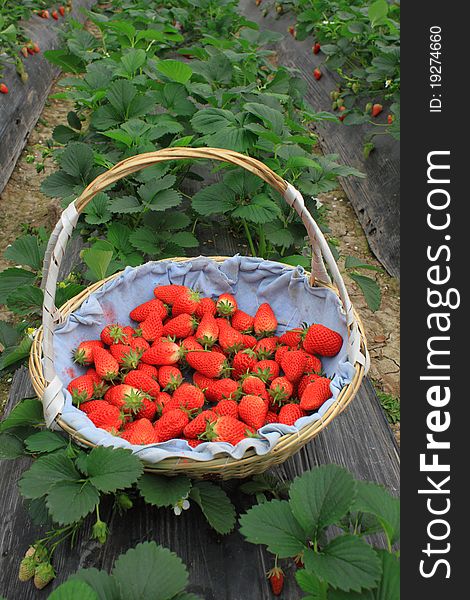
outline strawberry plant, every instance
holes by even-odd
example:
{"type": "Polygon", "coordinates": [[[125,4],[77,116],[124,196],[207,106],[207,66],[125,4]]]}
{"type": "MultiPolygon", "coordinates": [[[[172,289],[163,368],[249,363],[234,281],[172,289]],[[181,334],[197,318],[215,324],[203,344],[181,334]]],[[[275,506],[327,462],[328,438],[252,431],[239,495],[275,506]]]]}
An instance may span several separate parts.
{"type": "MultiPolygon", "coordinates": [[[[354,479],[348,471],[336,465],[328,465],[319,467],[296,478],[290,485],[286,498],[268,500],[261,497],[262,502],[240,517],[240,530],[248,542],[264,545],[276,558],[276,566],[279,559],[294,558],[303,565],[296,573],[297,582],[309,599],[332,600],[347,598],[357,598],[398,600],[399,596],[399,565],[398,552],[392,550],[399,538],[399,500],[393,497],[379,485],[354,479]],[[379,532],[386,536],[388,551],[373,546],[370,536],[379,532]]],[[[271,482],[258,479],[255,484],[244,488],[247,493],[264,494],[271,491],[271,482]]]]}

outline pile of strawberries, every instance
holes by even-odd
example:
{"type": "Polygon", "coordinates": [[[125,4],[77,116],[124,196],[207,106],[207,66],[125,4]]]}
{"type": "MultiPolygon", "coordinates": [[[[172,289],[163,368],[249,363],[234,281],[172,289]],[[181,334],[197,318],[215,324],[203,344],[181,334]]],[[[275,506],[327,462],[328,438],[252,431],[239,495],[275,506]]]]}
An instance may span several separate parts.
{"type": "Polygon", "coordinates": [[[179,285],[163,285],[155,287],[154,298],[134,308],[129,314],[136,327],[108,324],[101,332],[100,339],[83,341],[74,351],[74,361],[88,368],[87,373],[72,380],[67,387],[75,403],[95,425],[134,444],[162,443],[175,438],[185,439],[192,448],[205,441],[223,441],[234,445],[246,437],[255,437],[259,429],[270,422],[292,425],[301,417],[315,411],[332,396],[329,379],[322,375],[321,356],[335,356],[340,351],[343,341],[340,334],[320,324],[300,327],[276,336],[278,321],[269,303],[261,304],[254,317],[239,309],[233,294],[223,294],[215,301],[185,286],[179,285]]]}

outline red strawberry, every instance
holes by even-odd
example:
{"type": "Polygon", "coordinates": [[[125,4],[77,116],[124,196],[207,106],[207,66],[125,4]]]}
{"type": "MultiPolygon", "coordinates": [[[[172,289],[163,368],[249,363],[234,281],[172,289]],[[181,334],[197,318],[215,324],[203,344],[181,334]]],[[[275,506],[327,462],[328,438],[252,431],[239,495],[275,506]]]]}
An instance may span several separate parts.
{"type": "Polygon", "coordinates": [[[199,324],[196,333],[196,338],[204,347],[211,346],[217,341],[219,333],[219,327],[213,315],[209,314],[204,315],[199,324]]]}
{"type": "Polygon", "coordinates": [[[159,315],[162,320],[166,319],[168,315],[168,310],[164,303],[160,300],[156,298],[139,305],[131,311],[129,315],[132,320],[140,322],[145,320],[151,313],[155,312],[159,315]]]}
{"type": "Polygon", "coordinates": [[[279,376],[280,372],[279,366],[277,362],[273,360],[260,360],[253,369],[253,373],[256,374],[266,381],[270,381],[274,379],[279,376]]]}
{"type": "Polygon", "coordinates": [[[138,370],[131,370],[126,374],[124,378],[123,383],[130,385],[148,394],[155,399],[160,391],[160,387],[158,383],[150,376],[143,372],[138,370]]]}
{"type": "Polygon", "coordinates": [[[120,437],[127,440],[132,444],[143,445],[150,444],[158,442],[158,437],[151,421],[147,418],[143,417],[132,423],[133,427],[121,433],[120,437]]]}
{"type": "Polygon", "coordinates": [[[0,93],[4,94],[8,94],[9,90],[6,84],[2,83],[0,83],[0,93]]]}
{"type": "Polygon", "coordinates": [[[320,80],[322,76],[322,73],[320,69],[319,68],[315,68],[313,72],[314,77],[316,80],[320,80]]]}
{"type": "Polygon", "coordinates": [[[101,384],[103,382],[100,376],[97,374],[95,369],[90,367],[87,371],[86,374],[92,378],[94,384],[97,385],[101,384]]]}
{"type": "Polygon", "coordinates": [[[298,385],[297,392],[299,398],[301,397],[305,389],[309,383],[313,383],[314,381],[320,377],[320,376],[314,373],[308,373],[302,377],[298,385]]]}
{"type": "Polygon", "coordinates": [[[64,17],[65,13],[65,7],[63,6],[59,6],[58,10],[61,16],[64,17]]]}
{"type": "Polygon", "coordinates": [[[125,414],[138,413],[143,407],[143,402],[144,398],[148,398],[148,395],[143,393],[142,391],[128,384],[121,384],[114,386],[107,391],[104,397],[106,401],[122,410],[125,414]]]}
{"type": "Polygon", "coordinates": [[[394,121],[394,118],[392,114],[388,114],[387,117],[387,122],[390,126],[394,121]]]}
{"type": "Polygon", "coordinates": [[[243,344],[245,348],[249,348],[253,349],[256,345],[257,344],[257,340],[254,336],[247,334],[243,334],[243,344]]]}
{"type": "Polygon", "coordinates": [[[185,286],[179,285],[163,285],[161,286],[157,286],[154,290],[154,294],[157,299],[160,299],[163,303],[173,305],[178,296],[184,293],[189,289],[185,286]]]}
{"type": "Polygon", "coordinates": [[[193,374],[193,383],[202,390],[204,391],[208,389],[212,384],[214,380],[214,379],[206,377],[197,371],[196,370],[193,374]]]}
{"type": "Polygon", "coordinates": [[[120,366],[126,369],[135,369],[139,363],[142,352],[134,350],[129,346],[124,344],[113,344],[110,348],[109,352],[118,362],[120,366]]]}
{"type": "Polygon", "coordinates": [[[40,52],[40,48],[38,44],[35,42],[33,43],[32,44],[32,48],[34,52],[34,53],[38,53],[40,52]]]}
{"type": "Polygon", "coordinates": [[[320,377],[312,383],[308,384],[302,394],[300,402],[300,407],[305,410],[310,411],[316,410],[327,400],[333,396],[330,387],[330,380],[324,377],[320,377]]]}
{"type": "Polygon", "coordinates": [[[217,312],[216,303],[210,298],[201,298],[196,309],[195,315],[199,318],[202,318],[204,315],[209,314],[215,316],[217,312]]]}
{"type": "Polygon", "coordinates": [[[54,20],[58,20],[59,19],[59,15],[57,11],[58,10],[53,10],[51,13],[51,15],[54,20]]]}
{"type": "Polygon", "coordinates": [[[238,307],[236,300],[232,294],[225,293],[220,295],[216,303],[217,313],[222,316],[230,316],[234,314],[238,307]]]}
{"type": "Polygon", "coordinates": [[[244,374],[248,373],[254,368],[257,363],[257,356],[255,352],[251,349],[247,349],[236,353],[233,359],[232,365],[233,367],[233,371],[232,375],[234,379],[238,379],[244,374]]]}
{"type": "Polygon", "coordinates": [[[268,405],[264,399],[259,396],[251,395],[246,395],[241,400],[238,407],[239,413],[239,418],[248,425],[257,430],[263,426],[269,409],[268,405]]]}
{"type": "Polygon", "coordinates": [[[116,343],[126,343],[127,334],[123,331],[123,327],[118,324],[112,324],[106,326],[102,331],[100,335],[101,341],[105,344],[110,346],[116,343]]]}
{"type": "Polygon", "coordinates": [[[375,104],[373,104],[371,113],[372,117],[376,117],[383,111],[383,107],[381,104],[377,103],[375,104]]]}
{"type": "Polygon", "coordinates": [[[280,365],[283,357],[286,353],[292,349],[290,346],[281,346],[279,347],[278,347],[275,353],[275,357],[274,358],[276,362],[280,365]]]}
{"type": "Polygon", "coordinates": [[[20,51],[22,55],[26,58],[27,58],[29,54],[28,49],[26,46],[23,46],[20,51]]]}
{"type": "Polygon", "coordinates": [[[315,55],[319,53],[321,48],[321,46],[319,42],[315,43],[312,49],[312,50],[315,55]]]}
{"type": "Polygon", "coordinates": [[[189,422],[189,417],[185,412],[179,409],[174,409],[162,415],[159,420],[154,423],[154,428],[158,438],[158,442],[164,442],[176,438],[182,434],[186,426],[189,422]]]}
{"type": "Polygon", "coordinates": [[[278,417],[278,422],[286,425],[293,426],[298,419],[306,415],[305,411],[297,404],[292,403],[288,403],[281,407],[278,417]]]}
{"type": "Polygon", "coordinates": [[[167,412],[178,408],[190,411],[201,409],[205,401],[204,393],[197,387],[187,382],[185,382],[175,390],[171,401],[166,404],[163,409],[163,415],[167,412]]]}
{"type": "Polygon", "coordinates": [[[93,422],[95,426],[110,432],[115,433],[121,428],[123,419],[119,408],[108,403],[103,403],[107,406],[102,405],[98,408],[95,408],[88,413],[88,418],[93,422]]]}
{"type": "MultiPolygon", "coordinates": [[[[345,106],[343,105],[338,108],[338,109],[341,113],[347,110],[345,106]]],[[[338,117],[340,121],[344,121],[344,119],[346,115],[342,114],[338,117]]]]}
{"type": "Polygon", "coordinates": [[[140,419],[144,418],[153,421],[156,415],[159,410],[160,406],[157,402],[147,398],[143,398],[142,402],[142,406],[135,415],[136,419],[140,419]]]}
{"type": "Polygon", "coordinates": [[[268,401],[270,397],[266,389],[265,382],[257,376],[253,375],[249,375],[244,377],[242,381],[242,391],[246,394],[253,395],[257,395],[268,401]]]}
{"type": "Polygon", "coordinates": [[[181,345],[183,350],[185,356],[187,352],[199,350],[199,351],[203,351],[204,347],[198,342],[195,336],[190,336],[182,340],[181,345]]]}
{"type": "Polygon", "coordinates": [[[103,343],[99,340],[87,340],[80,343],[77,348],[73,351],[73,355],[74,361],[81,365],[89,365],[93,363],[93,347],[104,347],[103,343]]]}
{"type": "Polygon", "coordinates": [[[183,381],[183,377],[181,371],[177,367],[173,366],[162,366],[159,370],[158,377],[158,381],[161,387],[166,391],[174,391],[181,385],[183,381]]]}
{"type": "Polygon", "coordinates": [[[163,327],[163,336],[170,336],[182,339],[192,335],[197,327],[197,322],[192,315],[186,313],[182,313],[177,316],[167,321],[163,327]]]}
{"type": "Polygon", "coordinates": [[[307,373],[310,372],[321,373],[322,369],[322,367],[321,360],[316,356],[312,354],[306,353],[307,359],[305,370],[307,373]]]}
{"type": "Polygon", "coordinates": [[[164,327],[159,313],[155,312],[151,312],[144,321],[141,322],[139,326],[138,332],[143,338],[149,342],[152,342],[158,339],[163,335],[165,335],[163,332],[164,327]]]}
{"type": "Polygon", "coordinates": [[[39,16],[42,18],[47,19],[49,19],[49,11],[47,10],[43,10],[39,12],[39,16]]]}
{"type": "Polygon", "coordinates": [[[189,365],[203,375],[210,378],[218,378],[224,376],[230,369],[224,354],[214,351],[193,351],[186,354],[186,359],[189,365]]]}
{"type": "Polygon", "coordinates": [[[150,344],[142,337],[132,337],[128,339],[128,344],[133,350],[137,351],[141,354],[146,350],[150,349],[150,344]]]}
{"type": "Polygon", "coordinates": [[[82,403],[79,407],[81,411],[88,415],[89,414],[95,410],[101,409],[107,406],[109,406],[109,403],[104,400],[93,400],[82,403]]]}
{"type": "Polygon", "coordinates": [[[158,341],[154,343],[150,349],[144,352],[141,358],[142,362],[153,365],[172,365],[177,363],[181,356],[181,349],[176,343],[168,341],[158,341]]]}
{"type": "Polygon", "coordinates": [[[239,389],[239,383],[229,378],[220,379],[213,380],[212,379],[205,392],[206,399],[212,402],[217,402],[223,399],[236,399],[239,389]]]}
{"type": "Polygon", "coordinates": [[[194,315],[196,311],[201,298],[200,293],[193,290],[187,288],[176,298],[173,304],[172,308],[172,312],[173,318],[181,314],[187,314],[194,315]]]}
{"type": "Polygon", "coordinates": [[[254,323],[254,317],[239,309],[237,309],[233,314],[231,320],[232,327],[238,331],[242,333],[249,333],[253,331],[254,323]]]}
{"type": "Polygon", "coordinates": [[[138,367],[137,365],[137,370],[143,372],[149,376],[157,380],[159,372],[159,371],[155,366],[146,364],[144,363],[139,363],[138,367]]]}
{"type": "Polygon", "coordinates": [[[238,404],[235,400],[223,399],[216,404],[212,409],[217,415],[222,416],[230,416],[235,419],[238,419],[238,404]]]}
{"type": "Polygon", "coordinates": [[[119,373],[119,363],[108,351],[103,348],[97,347],[93,347],[93,358],[95,366],[95,369],[99,377],[106,380],[111,380],[111,381],[117,377],[119,373]]]}
{"type": "Polygon", "coordinates": [[[217,419],[218,415],[214,411],[210,410],[205,410],[198,415],[186,425],[183,431],[185,437],[190,439],[194,439],[205,432],[208,423],[213,422],[217,419]]]}
{"type": "Polygon", "coordinates": [[[282,335],[280,336],[279,341],[280,344],[283,344],[297,349],[301,343],[304,336],[306,332],[303,328],[295,328],[295,329],[287,331],[282,335]]]}
{"type": "Polygon", "coordinates": [[[303,347],[305,351],[311,354],[317,354],[321,356],[335,356],[341,349],[343,340],[340,334],[325,326],[320,324],[314,324],[309,327],[303,343],[303,347]]]}
{"type": "Polygon", "coordinates": [[[274,355],[279,339],[276,335],[272,337],[267,337],[259,340],[253,350],[259,355],[257,356],[261,359],[271,358],[274,355]]]}
{"type": "Polygon", "coordinates": [[[291,25],[288,28],[288,32],[291,36],[296,37],[296,33],[295,26],[291,25]]]}
{"type": "Polygon", "coordinates": [[[93,380],[90,376],[86,375],[81,375],[70,382],[67,388],[71,394],[73,403],[79,406],[83,402],[85,402],[93,397],[94,389],[94,384],[93,380]]]}
{"type": "Polygon", "coordinates": [[[270,583],[272,591],[275,596],[279,596],[282,591],[284,583],[284,573],[281,568],[276,566],[267,573],[267,577],[270,583]]]}
{"type": "Polygon", "coordinates": [[[291,381],[286,377],[278,377],[273,380],[270,385],[269,393],[272,399],[271,402],[273,404],[282,404],[292,396],[294,391],[294,387],[291,381]]]}
{"type": "Polygon", "coordinates": [[[268,303],[262,303],[258,309],[254,319],[254,330],[256,335],[262,337],[271,337],[274,333],[278,325],[277,320],[272,309],[268,303]]]}
{"type": "Polygon", "coordinates": [[[165,392],[160,392],[157,397],[156,402],[157,406],[161,409],[162,409],[171,401],[172,397],[169,393],[165,392]]]}
{"type": "Polygon", "coordinates": [[[246,424],[229,416],[221,416],[214,422],[208,423],[204,437],[209,441],[216,441],[227,442],[235,445],[247,436],[249,429],[246,424]]]}
{"type": "Polygon", "coordinates": [[[224,327],[219,327],[219,335],[218,340],[219,344],[225,353],[230,354],[237,352],[244,347],[243,340],[243,335],[238,331],[234,329],[231,325],[227,323],[224,327]]]}
{"type": "Polygon", "coordinates": [[[293,383],[297,383],[304,374],[307,360],[306,353],[302,350],[290,350],[284,354],[281,360],[281,366],[288,380],[293,383]]]}

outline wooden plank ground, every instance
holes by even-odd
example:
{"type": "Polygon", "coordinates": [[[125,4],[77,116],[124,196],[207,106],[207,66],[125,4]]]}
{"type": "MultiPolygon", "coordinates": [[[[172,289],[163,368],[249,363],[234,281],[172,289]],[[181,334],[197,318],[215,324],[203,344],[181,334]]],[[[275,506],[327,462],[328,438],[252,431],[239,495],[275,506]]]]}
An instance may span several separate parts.
{"type": "MultiPolygon", "coordinates": [[[[40,537],[43,532],[31,524],[18,492],[17,483],[29,463],[28,459],[12,461],[0,461],[0,497],[3,501],[0,519],[0,594],[11,600],[35,600],[44,598],[59,584],[79,568],[93,566],[110,570],[116,557],[140,541],[154,540],[176,552],[188,566],[190,574],[190,590],[208,600],[263,600],[271,598],[263,573],[273,565],[270,556],[259,548],[244,542],[237,531],[225,537],[218,536],[209,527],[197,507],[176,518],[170,510],[157,510],[140,502],[123,517],[113,513],[109,504],[100,512],[110,527],[110,539],[104,547],[88,539],[93,520],[87,520],[77,539],[75,547],[61,546],[55,553],[54,564],[59,576],[45,591],[39,592],[30,584],[21,584],[17,578],[18,564],[30,542],[40,537]]],[[[398,449],[371,383],[366,379],[351,405],[309,444],[275,471],[281,478],[289,479],[320,464],[336,463],[345,466],[359,478],[384,484],[394,495],[399,493],[399,468],[398,449]]],[[[21,399],[33,395],[26,368],[22,368],[15,374],[7,412],[21,399]]],[[[234,238],[214,231],[211,237],[214,241],[213,254],[229,255],[241,250],[234,238]]],[[[297,600],[303,596],[294,581],[292,564],[286,560],[283,566],[289,574],[282,599],[297,600]]],[[[246,497],[235,492],[233,499],[240,513],[249,505],[246,497]]],[[[76,247],[64,267],[64,274],[75,259],[76,247]]]]}
{"type": "MultiPolygon", "coordinates": [[[[399,278],[400,268],[400,220],[399,191],[400,187],[399,168],[399,142],[388,136],[379,135],[375,139],[376,148],[366,161],[363,156],[363,147],[366,131],[370,131],[370,126],[341,126],[335,123],[321,122],[314,126],[324,153],[339,154],[342,163],[355,167],[367,175],[365,179],[351,177],[342,179],[341,183],[365,232],[372,251],[390,274],[399,278]]],[[[295,22],[295,14],[289,13],[277,19],[274,18],[274,8],[264,19],[261,11],[255,4],[254,0],[240,0],[239,5],[241,10],[249,19],[258,23],[261,28],[270,29],[284,34],[284,39],[275,46],[279,64],[298,69],[301,75],[307,83],[307,93],[305,99],[316,111],[326,110],[331,111],[330,91],[337,88],[336,79],[326,68],[322,69],[323,75],[320,81],[316,81],[313,77],[312,71],[326,59],[322,52],[315,56],[312,52],[312,38],[299,42],[287,33],[287,27],[295,22]]],[[[386,122],[385,110],[377,122],[386,122]]]]}

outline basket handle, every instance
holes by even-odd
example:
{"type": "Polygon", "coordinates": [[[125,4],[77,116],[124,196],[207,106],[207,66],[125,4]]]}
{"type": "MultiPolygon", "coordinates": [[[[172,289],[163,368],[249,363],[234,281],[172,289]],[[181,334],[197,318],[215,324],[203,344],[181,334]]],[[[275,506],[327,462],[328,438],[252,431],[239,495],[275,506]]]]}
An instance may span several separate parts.
{"type": "Polygon", "coordinates": [[[258,160],[231,150],[212,148],[196,148],[172,147],[127,158],[99,176],[87,187],[78,198],[65,209],[50,238],[44,259],[42,287],[44,291],[43,316],[43,332],[44,377],[48,384],[43,397],[44,412],[48,426],[63,409],[64,399],[62,389],[62,383],[55,373],[54,364],[53,337],[54,329],[60,321],[60,315],[55,305],[55,293],[59,270],[65,251],[66,245],[78,221],[79,215],[95,195],[116,181],[152,165],[168,160],[199,159],[219,160],[241,167],[258,176],[281,194],[289,205],[298,213],[307,230],[312,248],[312,256],[311,285],[317,279],[330,284],[330,278],[323,262],[326,261],[342,302],[348,327],[348,338],[347,351],[349,361],[353,364],[359,362],[367,370],[369,362],[368,355],[361,352],[361,338],[357,321],[342,277],[329,247],[320,229],[307,209],[302,196],[296,189],[258,160]]]}

